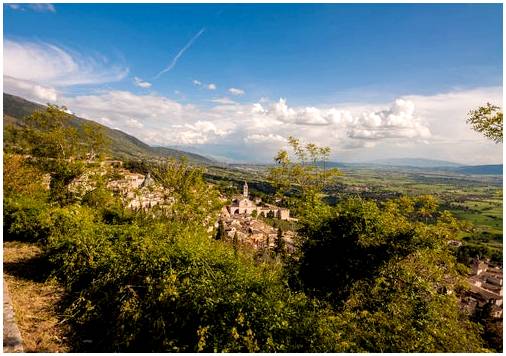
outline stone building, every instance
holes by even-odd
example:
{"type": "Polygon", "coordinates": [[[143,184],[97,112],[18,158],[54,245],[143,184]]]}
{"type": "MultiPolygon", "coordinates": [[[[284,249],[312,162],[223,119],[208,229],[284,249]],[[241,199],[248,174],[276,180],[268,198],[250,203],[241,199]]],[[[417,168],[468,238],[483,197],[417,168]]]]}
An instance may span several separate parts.
{"type": "Polygon", "coordinates": [[[258,198],[255,199],[255,202],[249,199],[249,191],[248,186],[246,181],[243,186],[243,194],[233,199],[231,204],[227,208],[230,215],[240,215],[242,214],[248,216],[252,215],[255,211],[258,216],[262,215],[266,217],[270,214],[279,219],[284,220],[290,220],[289,209],[277,207],[277,206],[268,204],[260,205],[256,205],[261,203],[261,200],[258,198]]]}
{"type": "Polygon", "coordinates": [[[465,293],[462,300],[465,308],[472,313],[477,307],[481,307],[487,303],[491,303],[493,316],[498,318],[502,317],[503,312],[502,308],[503,290],[503,273],[501,268],[492,266],[486,261],[481,261],[477,259],[473,261],[472,270],[472,274],[469,278],[470,286],[470,290],[465,293]]]}

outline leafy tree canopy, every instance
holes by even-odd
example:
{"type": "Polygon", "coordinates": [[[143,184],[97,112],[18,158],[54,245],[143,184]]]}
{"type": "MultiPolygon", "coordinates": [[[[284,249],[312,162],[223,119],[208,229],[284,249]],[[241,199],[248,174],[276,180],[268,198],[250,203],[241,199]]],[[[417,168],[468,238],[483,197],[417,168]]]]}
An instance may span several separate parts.
{"type": "Polygon", "coordinates": [[[487,103],[486,105],[470,111],[468,117],[467,121],[475,131],[482,133],[486,137],[497,143],[503,143],[503,114],[500,107],[487,103]]]}

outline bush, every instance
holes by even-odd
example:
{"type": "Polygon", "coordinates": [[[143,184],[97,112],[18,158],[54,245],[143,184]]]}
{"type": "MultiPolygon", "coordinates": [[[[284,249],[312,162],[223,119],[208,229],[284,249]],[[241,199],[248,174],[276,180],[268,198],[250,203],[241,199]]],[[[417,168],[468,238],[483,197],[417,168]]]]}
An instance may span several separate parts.
{"type": "Polygon", "coordinates": [[[72,297],[67,306],[67,313],[80,340],[93,340],[91,344],[76,344],[78,351],[182,351],[186,352],[203,351],[212,352],[217,351],[254,352],[329,350],[337,348],[336,339],[330,318],[322,317],[319,306],[301,293],[291,292],[282,282],[280,264],[256,264],[248,253],[235,253],[228,243],[209,239],[202,228],[176,223],[157,223],[116,227],[98,222],[90,209],[74,206],[53,211],[51,218],[51,235],[47,249],[58,275],[72,297]]]}
{"type": "Polygon", "coordinates": [[[456,288],[460,283],[455,260],[447,243],[448,239],[454,239],[456,223],[449,213],[442,213],[437,218],[429,214],[429,208],[421,219],[431,223],[420,222],[418,217],[414,220],[399,207],[401,202],[391,201],[379,207],[375,202],[351,199],[343,202],[329,213],[323,210],[320,219],[313,219],[300,230],[304,237],[299,260],[294,260],[295,285],[299,285],[308,293],[331,303],[336,310],[337,320],[342,337],[347,341],[344,351],[359,352],[472,352],[483,351],[478,327],[461,311],[455,293],[456,288]]]}
{"type": "Polygon", "coordinates": [[[3,224],[4,240],[14,240],[36,242],[47,237],[47,229],[41,221],[41,217],[48,207],[44,203],[39,200],[24,196],[20,196],[16,198],[9,198],[5,197],[3,203],[3,224]]]}

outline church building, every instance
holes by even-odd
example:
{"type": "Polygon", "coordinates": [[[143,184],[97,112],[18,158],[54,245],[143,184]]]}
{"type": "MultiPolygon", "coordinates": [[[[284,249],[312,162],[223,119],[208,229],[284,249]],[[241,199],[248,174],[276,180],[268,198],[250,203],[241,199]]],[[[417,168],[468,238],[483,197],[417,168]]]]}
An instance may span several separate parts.
{"type": "Polygon", "coordinates": [[[282,220],[289,220],[289,209],[281,208],[277,207],[273,205],[257,206],[254,202],[249,199],[249,191],[247,182],[245,180],[243,187],[243,194],[233,199],[232,204],[226,208],[232,216],[241,214],[249,216],[256,210],[257,215],[262,215],[266,217],[271,211],[274,215],[274,216],[282,220]]]}

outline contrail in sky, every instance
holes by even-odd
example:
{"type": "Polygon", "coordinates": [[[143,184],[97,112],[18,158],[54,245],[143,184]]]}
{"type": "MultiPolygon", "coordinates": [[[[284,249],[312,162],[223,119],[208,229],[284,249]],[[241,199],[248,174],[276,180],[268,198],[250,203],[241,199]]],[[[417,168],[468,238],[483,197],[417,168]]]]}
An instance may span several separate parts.
{"type": "Polygon", "coordinates": [[[173,59],[169,65],[155,76],[154,79],[158,78],[163,74],[173,69],[179,59],[184,53],[187,49],[189,49],[192,45],[203,33],[206,29],[202,28],[198,33],[194,35],[191,39],[177,54],[173,59]]]}

